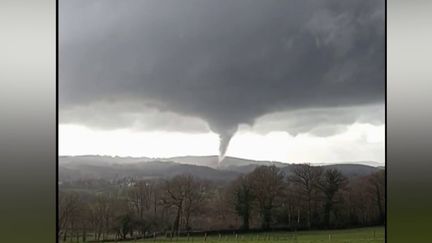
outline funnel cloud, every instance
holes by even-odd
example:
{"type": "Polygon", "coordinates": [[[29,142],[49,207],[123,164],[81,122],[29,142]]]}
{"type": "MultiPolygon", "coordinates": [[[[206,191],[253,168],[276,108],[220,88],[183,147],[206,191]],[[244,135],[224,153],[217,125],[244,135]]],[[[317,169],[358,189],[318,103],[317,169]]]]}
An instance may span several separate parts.
{"type": "MultiPolygon", "coordinates": [[[[202,120],[206,123],[208,129],[218,134],[220,139],[219,160],[223,159],[232,138],[241,124],[253,126],[259,118],[273,113],[302,114],[306,111],[338,109],[351,114],[350,107],[373,107],[384,104],[385,80],[385,61],[384,0],[345,1],[335,0],[252,1],[174,0],[76,0],[59,2],[59,99],[61,123],[75,122],[101,128],[118,128],[131,127],[140,122],[145,129],[172,129],[176,116],[196,118],[190,123],[182,118],[180,129],[190,132],[203,130],[202,120]],[[150,119],[149,110],[159,112],[163,121],[152,124],[145,123],[150,119]],[[96,109],[103,102],[108,109],[96,109]]],[[[308,132],[321,124],[309,121],[307,126],[297,130],[308,132]]],[[[348,115],[333,112],[343,118],[348,115]]],[[[350,122],[357,121],[354,117],[346,120],[350,122]]],[[[289,131],[291,127],[279,126],[289,131]]],[[[328,125],[328,119],[320,117],[328,125]]]]}
{"type": "Polygon", "coordinates": [[[225,128],[221,130],[216,131],[219,135],[219,162],[222,162],[224,158],[229,145],[230,141],[236,132],[237,131],[237,127],[229,129],[227,129],[225,128]]]}

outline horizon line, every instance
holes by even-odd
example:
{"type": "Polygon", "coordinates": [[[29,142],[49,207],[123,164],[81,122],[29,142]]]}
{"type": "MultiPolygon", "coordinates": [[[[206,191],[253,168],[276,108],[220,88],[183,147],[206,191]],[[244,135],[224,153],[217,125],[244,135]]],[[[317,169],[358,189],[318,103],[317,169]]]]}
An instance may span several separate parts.
{"type": "MultiPolygon", "coordinates": [[[[302,162],[288,162],[276,160],[272,160],[252,159],[244,158],[232,156],[225,156],[225,158],[230,158],[234,159],[247,160],[261,162],[268,162],[290,164],[300,164],[304,163],[315,164],[359,164],[368,165],[372,164],[376,164],[380,166],[386,166],[386,162],[381,162],[369,160],[342,161],[336,162],[306,162],[308,161],[302,162]]],[[[63,157],[100,157],[123,158],[127,158],[138,159],[142,158],[153,159],[168,159],[184,157],[218,157],[218,154],[210,155],[185,155],[166,157],[161,157],[139,156],[123,156],[117,155],[95,154],[91,154],[69,155],[60,155],[59,153],[58,158],[63,157]]]]}

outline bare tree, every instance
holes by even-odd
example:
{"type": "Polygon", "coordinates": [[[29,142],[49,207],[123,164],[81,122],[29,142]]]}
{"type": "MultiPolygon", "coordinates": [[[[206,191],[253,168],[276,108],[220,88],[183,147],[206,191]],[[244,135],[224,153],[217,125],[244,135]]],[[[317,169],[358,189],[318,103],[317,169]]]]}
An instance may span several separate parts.
{"type": "Polygon", "coordinates": [[[252,172],[248,176],[252,186],[252,190],[258,204],[263,229],[269,229],[272,221],[272,211],[276,204],[276,200],[280,197],[283,190],[284,182],[284,176],[280,169],[273,165],[274,166],[262,166],[258,167],[252,172]]]}
{"type": "Polygon", "coordinates": [[[319,187],[323,193],[325,198],[324,201],[324,221],[326,226],[330,226],[330,215],[334,207],[335,201],[335,196],[339,191],[345,187],[347,183],[347,179],[339,170],[335,169],[329,169],[324,172],[322,179],[319,183],[319,187]]]}
{"type": "Polygon", "coordinates": [[[135,211],[139,218],[142,219],[144,216],[144,212],[150,209],[151,205],[151,199],[152,193],[151,186],[150,182],[146,181],[139,181],[131,187],[128,192],[128,199],[132,207],[135,211]]]}
{"type": "Polygon", "coordinates": [[[189,231],[191,229],[190,225],[191,221],[191,217],[192,213],[198,211],[201,207],[203,205],[201,205],[205,198],[207,189],[208,188],[208,184],[203,181],[195,179],[192,177],[188,177],[187,184],[185,188],[185,192],[184,215],[184,221],[185,229],[189,231]]]}
{"type": "Polygon", "coordinates": [[[309,164],[301,164],[295,166],[293,170],[293,174],[290,178],[290,181],[297,185],[300,189],[306,203],[307,211],[307,225],[310,229],[312,225],[312,210],[313,202],[316,198],[316,194],[318,190],[318,187],[322,173],[322,167],[314,167],[309,164]]]}
{"type": "Polygon", "coordinates": [[[80,199],[79,208],[77,214],[77,219],[75,225],[75,227],[77,242],[80,234],[83,242],[86,242],[87,238],[87,232],[92,229],[91,228],[91,222],[89,206],[88,202],[85,201],[85,199],[80,199]]]}
{"type": "Polygon", "coordinates": [[[182,221],[184,222],[184,228],[188,230],[190,227],[190,217],[192,213],[195,209],[200,206],[200,202],[203,200],[206,188],[204,184],[200,182],[191,176],[187,175],[180,175],[182,176],[177,176],[170,180],[166,182],[165,187],[165,195],[162,199],[163,204],[168,208],[174,208],[176,212],[175,217],[173,224],[173,231],[177,233],[179,232],[182,221]]]}
{"type": "Polygon", "coordinates": [[[240,216],[242,220],[242,224],[241,229],[245,230],[249,230],[249,221],[252,209],[252,204],[255,199],[252,186],[250,182],[249,177],[245,176],[241,176],[231,184],[231,191],[234,208],[235,212],[240,216]]]}
{"type": "Polygon", "coordinates": [[[367,184],[367,178],[361,177],[351,180],[348,186],[348,190],[347,205],[349,208],[349,215],[351,223],[355,225],[368,225],[370,222],[372,217],[371,206],[371,201],[370,194],[367,190],[368,185],[367,184]]]}
{"type": "Polygon", "coordinates": [[[283,198],[281,207],[278,216],[279,220],[283,222],[281,223],[287,224],[293,229],[297,228],[300,221],[300,209],[304,203],[299,199],[297,191],[295,191],[299,189],[291,183],[287,182],[285,188],[284,186],[284,191],[282,194],[283,198]]]}
{"type": "Polygon", "coordinates": [[[80,208],[80,199],[78,193],[70,193],[60,192],[59,195],[59,226],[58,237],[63,236],[63,241],[66,241],[68,232],[73,230],[74,225],[78,213],[80,208]]]}
{"type": "Polygon", "coordinates": [[[150,224],[149,220],[145,220],[145,216],[150,214],[150,212],[153,208],[154,200],[154,183],[150,181],[137,181],[128,191],[128,201],[136,216],[136,223],[139,228],[142,235],[144,235],[146,231],[150,224]]]}
{"type": "Polygon", "coordinates": [[[112,223],[114,215],[115,210],[113,207],[113,199],[112,199],[105,195],[98,195],[95,200],[90,207],[91,219],[94,230],[96,240],[105,239],[109,233],[112,227],[112,223]]]}
{"type": "Polygon", "coordinates": [[[384,223],[385,219],[385,209],[384,211],[385,205],[385,171],[379,171],[369,176],[368,180],[369,188],[370,193],[375,203],[378,210],[379,216],[378,221],[379,219],[379,223],[384,223]]]}

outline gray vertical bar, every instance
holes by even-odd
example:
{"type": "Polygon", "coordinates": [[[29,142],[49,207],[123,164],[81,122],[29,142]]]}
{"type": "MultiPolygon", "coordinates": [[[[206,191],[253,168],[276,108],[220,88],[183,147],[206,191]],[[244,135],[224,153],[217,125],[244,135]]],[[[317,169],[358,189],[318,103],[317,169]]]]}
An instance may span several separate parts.
{"type": "Polygon", "coordinates": [[[52,0],[26,0],[22,1],[2,0],[0,4],[0,194],[0,242],[39,242],[44,243],[55,242],[56,168],[56,81],[55,77],[56,63],[56,2],[52,0]]]}

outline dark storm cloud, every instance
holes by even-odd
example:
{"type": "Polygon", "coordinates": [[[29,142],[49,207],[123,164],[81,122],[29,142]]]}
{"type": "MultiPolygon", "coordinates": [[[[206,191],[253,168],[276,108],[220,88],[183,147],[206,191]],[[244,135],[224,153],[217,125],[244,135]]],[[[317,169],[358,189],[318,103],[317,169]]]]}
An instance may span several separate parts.
{"type": "Polygon", "coordinates": [[[198,133],[204,133],[209,131],[209,127],[205,121],[197,117],[186,116],[168,111],[163,111],[153,108],[144,106],[140,104],[128,102],[96,102],[88,106],[76,106],[63,109],[60,113],[60,118],[63,124],[83,124],[91,127],[95,129],[108,130],[119,129],[126,128],[139,131],[143,130],[148,131],[160,131],[198,133]]]}
{"type": "Polygon", "coordinates": [[[257,117],[277,111],[352,106],[384,102],[384,1],[375,0],[331,1],[326,0],[308,1],[259,1],[169,0],[60,1],[60,109],[66,110],[76,106],[86,106],[105,100],[134,102],[147,106],[205,119],[212,130],[220,134],[222,140],[229,140],[239,124],[252,124],[257,117]]]}
{"type": "Polygon", "coordinates": [[[263,133],[267,133],[273,131],[286,131],[295,136],[302,133],[308,133],[316,136],[320,136],[324,137],[329,136],[346,131],[348,127],[347,124],[360,123],[367,123],[373,125],[382,125],[384,122],[384,104],[379,105],[372,105],[353,107],[322,108],[306,109],[273,113],[265,115],[256,119],[255,123],[252,128],[254,132],[263,133]]]}

